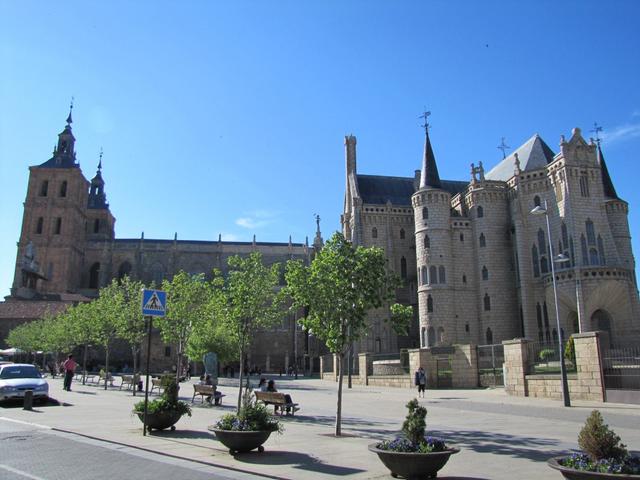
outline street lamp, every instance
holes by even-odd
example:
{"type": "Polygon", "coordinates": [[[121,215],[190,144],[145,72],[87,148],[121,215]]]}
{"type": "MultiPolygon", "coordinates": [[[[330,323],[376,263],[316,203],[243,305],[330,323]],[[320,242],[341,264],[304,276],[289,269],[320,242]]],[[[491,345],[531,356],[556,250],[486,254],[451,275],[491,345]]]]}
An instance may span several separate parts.
{"type": "Polygon", "coordinates": [[[571,406],[570,401],[569,390],[563,348],[563,339],[562,330],[560,325],[557,290],[554,263],[562,263],[570,260],[561,253],[558,257],[554,257],[553,250],[553,245],[551,236],[547,202],[545,198],[544,208],[537,206],[529,212],[533,215],[544,215],[546,220],[546,224],[549,247],[550,251],[552,280],[554,297],[559,350],[563,400],[566,407],[571,406]]]}

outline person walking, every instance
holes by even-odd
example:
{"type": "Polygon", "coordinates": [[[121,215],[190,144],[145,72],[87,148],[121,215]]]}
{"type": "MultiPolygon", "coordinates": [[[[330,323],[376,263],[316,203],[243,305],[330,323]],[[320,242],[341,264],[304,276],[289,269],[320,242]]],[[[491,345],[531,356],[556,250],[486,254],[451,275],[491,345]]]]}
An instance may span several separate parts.
{"type": "Polygon", "coordinates": [[[74,376],[76,367],[77,367],[77,363],[73,359],[73,355],[69,353],[67,360],[63,363],[64,375],[64,380],[63,389],[67,391],[71,391],[71,383],[74,376]]]}
{"type": "Polygon", "coordinates": [[[418,388],[418,397],[425,398],[426,381],[427,383],[426,373],[421,365],[415,373],[414,383],[418,388]]]}

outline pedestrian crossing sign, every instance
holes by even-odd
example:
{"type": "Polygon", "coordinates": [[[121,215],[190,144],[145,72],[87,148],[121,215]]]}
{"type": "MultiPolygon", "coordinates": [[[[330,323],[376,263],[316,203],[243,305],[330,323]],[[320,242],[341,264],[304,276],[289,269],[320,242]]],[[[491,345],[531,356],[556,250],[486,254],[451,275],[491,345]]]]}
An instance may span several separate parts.
{"type": "Polygon", "coordinates": [[[161,290],[143,289],[142,302],[142,314],[146,316],[151,316],[164,317],[166,309],[166,292],[161,290]]]}

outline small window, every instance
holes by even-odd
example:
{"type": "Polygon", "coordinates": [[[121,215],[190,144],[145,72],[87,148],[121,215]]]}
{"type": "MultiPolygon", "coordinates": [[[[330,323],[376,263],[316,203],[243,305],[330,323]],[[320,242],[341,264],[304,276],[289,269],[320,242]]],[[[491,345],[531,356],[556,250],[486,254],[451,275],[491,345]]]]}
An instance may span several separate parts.
{"type": "Polygon", "coordinates": [[[432,265],[429,269],[429,279],[431,284],[437,284],[438,282],[438,278],[437,267],[432,265]]]}
{"type": "Polygon", "coordinates": [[[47,196],[48,192],[48,184],[49,184],[48,180],[44,180],[41,184],[40,192],[40,196],[45,197],[47,196]]]}
{"type": "Polygon", "coordinates": [[[484,213],[483,208],[482,206],[478,206],[477,209],[477,218],[481,218],[484,217],[484,213]]]}
{"type": "Polygon", "coordinates": [[[428,235],[425,235],[424,240],[424,248],[430,248],[430,239],[428,235]]]}
{"type": "Polygon", "coordinates": [[[484,267],[483,265],[482,272],[482,280],[488,280],[489,277],[488,270],[485,265],[484,267]]]}
{"type": "Polygon", "coordinates": [[[61,197],[66,197],[67,193],[67,182],[66,180],[61,183],[59,195],[61,197]]]}
{"type": "Polygon", "coordinates": [[[579,183],[580,181],[580,186],[581,196],[585,197],[589,197],[589,185],[588,176],[585,174],[580,177],[579,183]]]}
{"type": "Polygon", "coordinates": [[[423,207],[422,212],[422,218],[424,219],[428,219],[429,217],[428,213],[428,209],[427,207],[423,207]]]}
{"type": "Polygon", "coordinates": [[[440,266],[439,269],[439,283],[444,284],[446,283],[445,268],[444,266],[440,266]]]}
{"type": "Polygon", "coordinates": [[[484,299],[484,310],[486,311],[490,311],[491,309],[491,305],[490,296],[487,294],[485,294],[484,299]]]}
{"type": "Polygon", "coordinates": [[[585,223],[588,245],[593,246],[597,243],[596,242],[595,230],[593,222],[589,219],[585,222],[585,223]]]}
{"type": "Polygon", "coordinates": [[[372,238],[377,238],[378,236],[378,232],[376,227],[373,227],[372,230],[372,238]]]}
{"type": "Polygon", "coordinates": [[[406,279],[407,277],[407,262],[405,258],[406,257],[402,257],[400,262],[401,278],[406,279]]]}
{"type": "Polygon", "coordinates": [[[467,283],[467,279],[466,275],[463,274],[462,278],[462,282],[465,284],[467,283]]]}
{"type": "Polygon", "coordinates": [[[532,245],[532,260],[534,277],[539,277],[540,275],[540,270],[539,259],[538,250],[536,245],[532,245]]]}
{"type": "Polygon", "coordinates": [[[488,327],[486,331],[486,343],[489,345],[493,344],[493,336],[492,331],[490,327],[488,327]]]}
{"type": "Polygon", "coordinates": [[[541,200],[539,196],[537,194],[534,198],[534,206],[537,207],[541,206],[541,200]]]}
{"type": "Polygon", "coordinates": [[[170,357],[171,355],[171,346],[165,346],[164,351],[164,356],[166,357],[170,357]]]}
{"type": "Polygon", "coordinates": [[[96,219],[94,220],[93,233],[99,233],[100,231],[100,219],[96,219]]]}
{"type": "Polygon", "coordinates": [[[35,233],[38,234],[42,234],[43,232],[43,217],[39,217],[37,221],[37,223],[35,233]]]}
{"type": "Polygon", "coordinates": [[[432,314],[434,306],[433,305],[433,299],[431,295],[428,295],[427,300],[427,312],[432,314]]]}
{"type": "Polygon", "coordinates": [[[486,247],[486,239],[483,233],[481,233],[479,239],[479,246],[482,248],[486,247]]]}
{"type": "Polygon", "coordinates": [[[428,269],[425,265],[421,270],[422,270],[421,276],[422,280],[422,284],[425,285],[429,283],[428,280],[428,269]]]}
{"type": "Polygon", "coordinates": [[[467,324],[469,323],[465,324],[465,332],[467,332],[467,334],[470,330],[469,324],[467,324]]]}
{"type": "Polygon", "coordinates": [[[54,234],[58,235],[61,234],[61,227],[62,221],[61,217],[57,217],[55,221],[54,234]]]}
{"type": "Polygon", "coordinates": [[[460,233],[459,239],[460,237],[460,242],[464,242],[464,234],[462,233],[460,233]]]}
{"type": "Polygon", "coordinates": [[[405,239],[405,231],[406,230],[402,229],[400,231],[400,239],[405,239]]]}

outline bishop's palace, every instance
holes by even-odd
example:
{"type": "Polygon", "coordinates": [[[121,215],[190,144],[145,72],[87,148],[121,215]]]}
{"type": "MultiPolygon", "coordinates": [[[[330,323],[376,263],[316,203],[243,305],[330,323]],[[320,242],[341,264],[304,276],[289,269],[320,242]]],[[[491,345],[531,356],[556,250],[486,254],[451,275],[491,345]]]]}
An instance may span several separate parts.
{"type": "MultiPolygon", "coordinates": [[[[397,301],[414,307],[415,321],[408,336],[397,336],[385,321],[389,312],[383,308],[369,313],[369,330],[356,348],[358,352],[397,352],[400,348],[464,344],[492,344],[518,337],[547,341],[576,332],[605,330],[615,342],[640,340],[640,310],[628,219],[628,204],[617,195],[598,142],[587,142],[576,127],[568,140],[562,136],[557,154],[536,134],[486,173],[482,165],[472,166],[468,181],[441,180],[427,128],[422,164],[412,177],[391,177],[357,173],[355,136],[346,136],[346,187],[341,225],[347,239],[358,245],[379,246],[385,250],[389,265],[404,281],[397,292],[397,301]],[[552,268],[556,276],[561,332],[556,329],[552,268]]],[[[101,163],[90,182],[83,174],[76,159],[70,114],[51,159],[31,167],[11,293],[0,306],[0,343],[14,325],[65,309],[69,304],[90,299],[112,279],[128,275],[146,282],[159,281],[183,270],[193,273],[210,272],[213,267],[225,271],[228,256],[261,251],[266,264],[296,258],[309,263],[322,244],[319,223],[313,243],[242,242],[173,240],[115,238],[115,219],[107,203],[101,163]]],[[[256,345],[249,361],[267,370],[283,369],[305,356],[321,355],[323,348],[298,329],[291,314],[259,344],[270,346],[268,352],[256,345]]],[[[171,362],[175,353],[157,337],[154,341],[154,362],[171,362]]]]}

